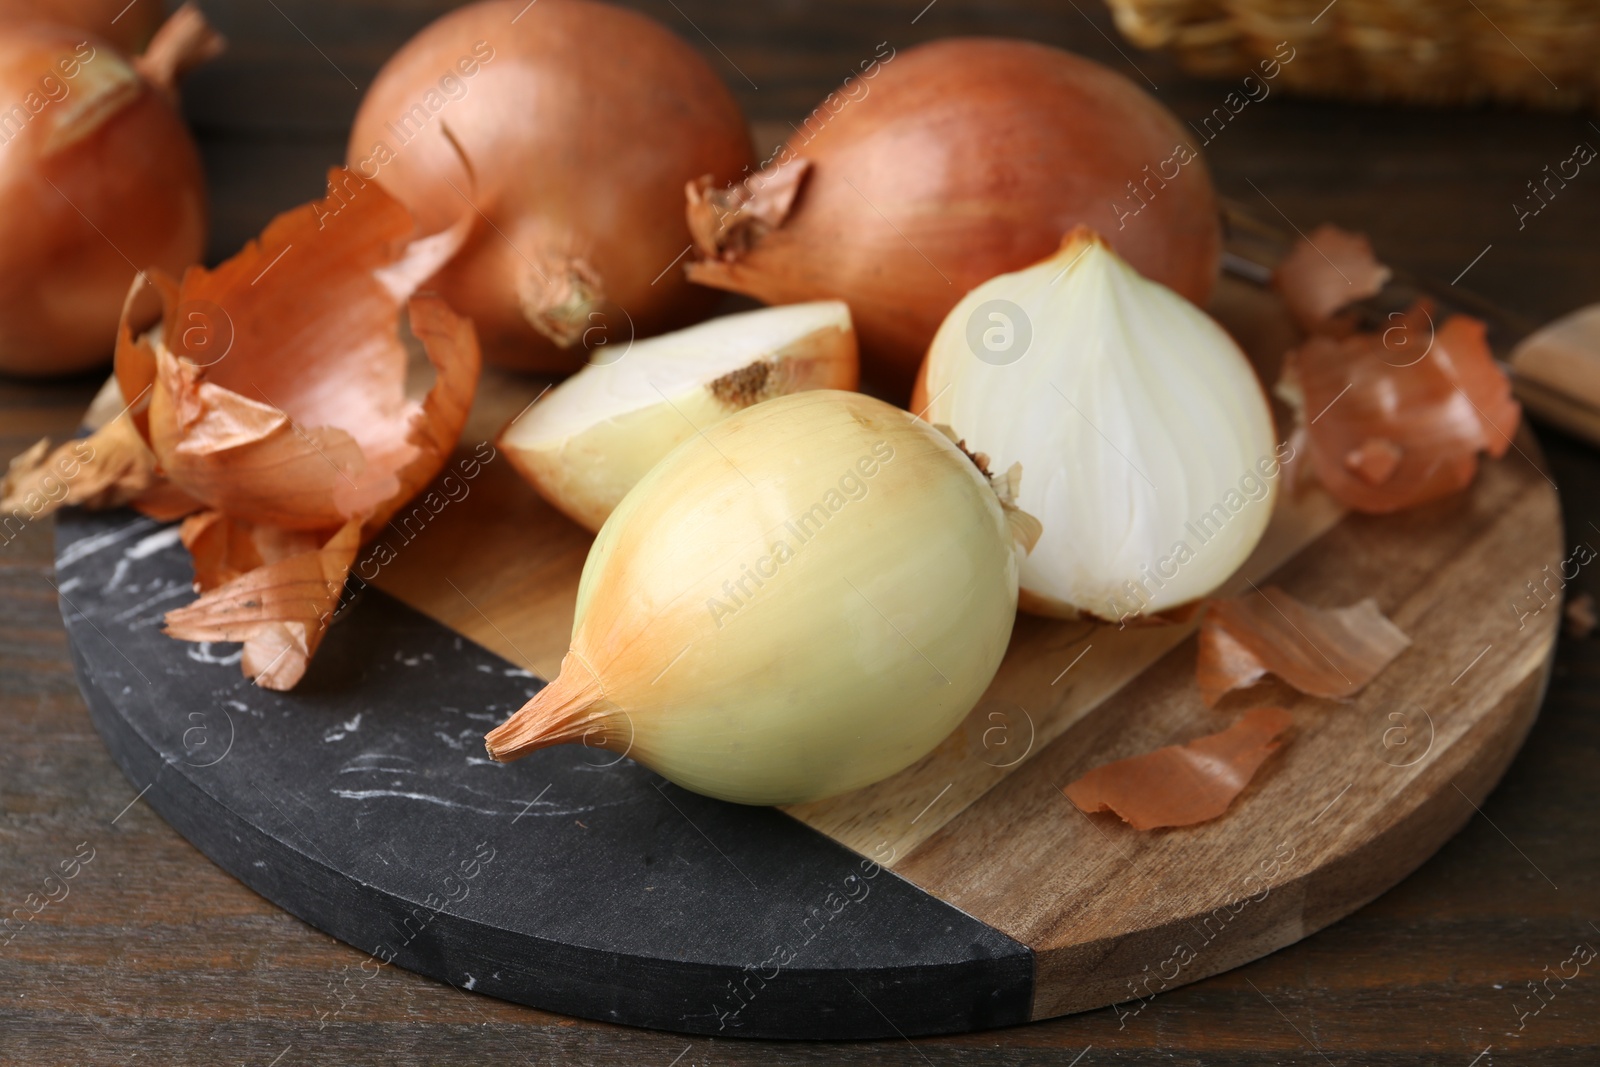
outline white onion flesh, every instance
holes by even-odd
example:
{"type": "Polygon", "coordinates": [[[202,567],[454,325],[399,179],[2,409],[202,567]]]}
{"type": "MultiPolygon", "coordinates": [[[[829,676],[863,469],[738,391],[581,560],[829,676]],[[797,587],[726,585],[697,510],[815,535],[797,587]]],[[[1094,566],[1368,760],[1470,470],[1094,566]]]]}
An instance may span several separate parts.
{"type": "Polygon", "coordinates": [[[1017,506],[1043,523],[1043,537],[1021,566],[1022,607],[1049,616],[1085,614],[1114,619],[1175,608],[1211,593],[1246,559],[1264,532],[1272,511],[1279,461],[1270,409],[1258,380],[1240,348],[1216,322],[1176,293],[1141,276],[1088,230],[1072,233],[1056,255],[1022,271],[998,276],[972,290],[946,318],[930,347],[918,393],[928,421],[949,425],[971,450],[987,454],[996,470],[1020,462],[1023,474],[1017,506]]]}
{"type": "Polygon", "coordinates": [[[499,442],[517,468],[547,499],[583,526],[596,531],[629,490],[673,448],[735,412],[766,399],[811,388],[853,389],[857,379],[856,341],[848,308],[842,301],[825,301],[763,309],[717,318],[676,332],[638,341],[613,358],[602,348],[596,360],[547,394],[508,426],[499,442]]]}

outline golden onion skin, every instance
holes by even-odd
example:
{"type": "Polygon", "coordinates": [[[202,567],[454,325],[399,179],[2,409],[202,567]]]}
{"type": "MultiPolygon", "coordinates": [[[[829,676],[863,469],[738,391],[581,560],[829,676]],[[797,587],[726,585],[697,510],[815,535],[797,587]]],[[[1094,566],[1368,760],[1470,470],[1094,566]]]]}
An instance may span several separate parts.
{"type": "Polygon", "coordinates": [[[60,25],[8,25],[0,35],[0,101],[17,104],[28,120],[20,124],[16,108],[0,151],[0,373],[28,376],[74,373],[110,361],[125,298],[138,271],[155,267],[175,276],[202,258],[207,222],[204,177],[198,153],[177,109],[160,88],[145,79],[105,41],[60,25]]]}
{"type": "Polygon", "coordinates": [[[1217,200],[1205,163],[1193,149],[1194,134],[1145,90],[1099,63],[1032,41],[987,37],[942,39],[887,54],[809,116],[773,161],[811,164],[792,208],[776,227],[757,227],[747,248],[706,249],[689,268],[690,279],[776,304],[835,298],[849,302],[860,336],[864,378],[903,396],[941,321],[965,292],[997,274],[1021,269],[1049,254],[1063,234],[1079,223],[1096,227],[1140,271],[1203,306],[1215,285],[1222,243],[1217,200]]]}
{"type": "Polygon", "coordinates": [[[361,103],[349,140],[348,161],[355,174],[384,185],[417,215],[420,233],[438,232],[467,213],[476,225],[466,245],[431,281],[429,286],[474,320],[487,362],[519,370],[571,374],[585,362],[584,348],[620,344],[706,317],[717,296],[687,283],[674,263],[691,242],[681,208],[685,183],[708,173],[727,183],[754,164],[746,120],[718,74],[688,42],[648,17],[620,6],[583,0],[482,0],[459,7],[431,23],[386,62],[361,103]],[[580,276],[598,299],[592,310],[566,286],[580,276]],[[553,341],[547,316],[560,320],[570,335],[553,341]]]}

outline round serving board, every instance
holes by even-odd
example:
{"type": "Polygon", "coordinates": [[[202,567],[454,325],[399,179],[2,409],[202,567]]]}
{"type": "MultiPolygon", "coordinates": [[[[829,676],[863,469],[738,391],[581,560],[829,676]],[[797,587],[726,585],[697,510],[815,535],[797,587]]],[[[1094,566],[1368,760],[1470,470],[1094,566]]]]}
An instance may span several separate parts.
{"type": "MultiPolygon", "coordinates": [[[[190,566],[173,529],[127,513],[63,515],[58,526],[58,584],[80,680],[96,724],[140,795],[217,864],[296,915],[370,954],[346,987],[390,962],[483,993],[587,1017],[697,1033],[792,1038],[877,1037],[979,1029],[1109,1005],[1134,1014],[1154,995],[1284,947],[1356,909],[1416,868],[1466,821],[1506,768],[1534,719],[1552,656],[1559,612],[1528,593],[1563,558],[1557,496],[1527,432],[1460,497],[1392,517],[1348,516],[1317,490],[1281,495],[1270,532],[1232,588],[1270,579],[1306,602],[1338,607],[1371,595],[1414,643],[1352,702],[1309,699],[1273,682],[1204,708],[1194,681],[1195,638],[1187,626],[1127,628],[1020,618],[1000,675],[961,728],[915,767],[853,794],[782,811],[729,805],[687,793],[631,761],[574,745],[545,750],[509,766],[487,761],[480,737],[541,686],[565,651],[587,535],[542,504],[482,442],[541,389],[542,383],[490,376],[460,452],[483,460],[436,505],[403,512],[357,564],[353,601],[331,629],[304,682],[292,693],[267,692],[240,678],[237,646],[185,644],[160,635],[162,613],[189,599],[190,566]],[[1071,806],[1060,787],[1092,766],[1221,729],[1245,708],[1270,701],[1290,709],[1295,731],[1223,817],[1199,827],[1145,834],[1071,806]]],[[[1288,338],[1268,297],[1226,285],[1215,310],[1256,354],[1269,381],[1288,338]]]]}

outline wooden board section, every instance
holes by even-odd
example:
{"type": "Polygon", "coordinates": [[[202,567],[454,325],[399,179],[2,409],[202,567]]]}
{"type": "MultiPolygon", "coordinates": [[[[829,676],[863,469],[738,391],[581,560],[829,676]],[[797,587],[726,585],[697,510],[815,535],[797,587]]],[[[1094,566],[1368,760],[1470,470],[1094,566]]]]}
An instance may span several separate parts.
{"type": "MultiPolygon", "coordinates": [[[[1508,459],[1489,464],[1471,492],[1440,505],[1389,518],[1349,516],[1316,489],[1281,498],[1268,535],[1230,587],[1237,592],[1269,576],[1312,603],[1336,607],[1370,595],[1415,639],[1411,649],[1354,701],[1344,705],[1302,698],[1281,686],[1229,697],[1216,713],[1205,710],[1194,685],[1191,627],[1130,628],[1021,618],[998,677],[961,727],[924,760],[888,780],[844,796],[788,809],[791,815],[1004,932],[1037,952],[1034,1018],[1130,1000],[1135,1008],[1159,990],[1212,974],[1288,944],[1354,910],[1414,869],[1460,826],[1502,773],[1536,712],[1559,621],[1551,609],[1520,623],[1508,605],[1561,556],[1557,497],[1526,431],[1508,459]],[[1225,818],[1199,829],[1140,835],[1108,816],[1087,818],[1066,802],[1058,787],[1091,766],[1217,729],[1263,698],[1286,705],[1296,717],[1296,737],[1225,818]],[[1415,751],[1423,731],[1432,738],[1424,756],[1402,768],[1393,763],[1415,751]]],[[[577,580],[590,538],[525,489],[502,460],[489,464],[470,497],[432,519],[374,578],[380,588],[541,675],[549,676],[566,650],[577,580]]],[[[1272,298],[1240,282],[1227,282],[1213,311],[1241,338],[1269,382],[1291,334],[1272,298]]],[[[467,431],[467,441],[487,440],[544,386],[515,380],[492,385],[467,431]]]]}

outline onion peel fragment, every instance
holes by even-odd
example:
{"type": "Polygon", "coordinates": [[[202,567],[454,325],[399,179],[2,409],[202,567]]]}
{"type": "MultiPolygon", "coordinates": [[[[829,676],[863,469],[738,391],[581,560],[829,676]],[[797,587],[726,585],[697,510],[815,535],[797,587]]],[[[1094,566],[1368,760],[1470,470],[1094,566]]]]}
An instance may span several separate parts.
{"type": "Polygon", "coordinates": [[[1340,338],[1315,334],[1287,355],[1278,393],[1297,408],[1306,437],[1309,465],[1328,492],[1345,505],[1367,513],[1387,513],[1431,502],[1466,488],[1476,475],[1479,451],[1498,459],[1510,448],[1522,413],[1506,374],[1493,362],[1483,321],[1455,314],[1436,325],[1430,305],[1420,302],[1381,333],[1356,333],[1340,338]]]}
{"type": "Polygon", "coordinates": [[[354,518],[380,523],[441,468],[462,427],[479,372],[479,353],[470,327],[435,296],[410,296],[418,283],[452,255],[469,228],[459,222],[451,240],[412,240],[411,214],[379,186],[336,168],[329,172],[329,197],[283,213],[238,254],[214,270],[190,267],[179,285],[156,282],[165,307],[162,329],[135,339],[125,326],[118,341],[117,372],[124,391],[154,379],[147,417],[149,442],[167,478],[195,498],[243,522],[306,530],[332,530],[354,518]],[[408,303],[412,328],[437,374],[433,389],[422,403],[406,398],[407,351],[397,327],[398,311],[408,303]]]}
{"type": "Polygon", "coordinates": [[[1068,799],[1087,815],[1109,810],[1138,830],[1188,826],[1208,821],[1223,814],[1256,774],[1260,767],[1281,745],[1280,737],[1293,724],[1289,713],[1280,707],[1268,706],[1251,709],[1223,731],[1096,767],[1062,788],[1068,799]]]}
{"type": "Polygon", "coordinates": [[[1273,284],[1296,322],[1306,333],[1350,333],[1354,326],[1350,320],[1335,318],[1338,311],[1352,303],[1378,294],[1392,277],[1392,271],[1376,258],[1370,240],[1363,234],[1350,232],[1325,223],[1299,239],[1273,272],[1273,284]]]}
{"type": "Polygon", "coordinates": [[[52,451],[46,438],[12,459],[0,485],[0,516],[26,515],[29,519],[45,516],[64,506],[79,505],[99,509],[130,505],[151,517],[166,522],[194,511],[199,504],[163,481],[158,472],[156,461],[135,425],[132,415],[126,410],[90,436],[63,443],[52,451]]]}
{"type": "Polygon", "coordinates": [[[243,641],[242,666],[244,673],[266,689],[286,690],[298,684],[328,627],[360,543],[360,520],[352,519],[319,546],[247,570],[205,593],[197,601],[166,614],[164,633],[188,641],[243,641]]]}
{"type": "Polygon", "coordinates": [[[186,522],[181,537],[191,552],[200,600],[167,614],[167,633],[180,639],[242,641],[244,672],[266,688],[289,689],[301,679],[328,626],[359,544],[440,471],[460,434],[476,389],[481,359],[472,325],[435,296],[412,293],[461,247],[469,224],[414,241],[412,215],[378,185],[333,168],[327,197],[282,214],[237,255],[214,270],[191,267],[180,283],[154,278],[164,309],[161,327],[136,339],[126,321],[119,337],[117,373],[123,389],[150,387],[146,433],[161,469],[175,486],[210,509],[186,522]],[[400,330],[401,308],[435,375],[422,401],[407,398],[408,351],[400,330]]]}
{"type": "Polygon", "coordinates": [[[218,511],[203,511],[188,517],[180,529],[180,540],[190,552],[196,591],[204,593],[221,586],[253,570],[321,547],[324,538],[314,533],[248,525],[234,521],[218,511]]]}
{"type": "Polygon", "coordinates": [[[331,620],[359,545],[440,472],[461,434],[476,390],[481,358],[473,324],[436,296],[415,291],[460,249],[470,221],[414,241],[412,215],[379,186],[334,168],[327,197],[277,216],[258,239],[214,270],[191,266],[179,283],[153,269],[136,280],[124,304],[116,351],[116,391],[135,400],[92,434],[54,450],[43,440],[13,460],[0,486],[0,505],[26,520],[71,503],[100,508],[130,504],[165,522],[190,515],[179,532],[192,560],[199,600],[166,615],[166,633],[184,640],[243,642],[243,672],[266,688],[288,689],[301,679],[331,620]],[[408,344],[400,329],[402,307],[412,336],[433,369],[433,383],[421,401],[407,397],[408,344]],[[153,297],[160,297],[161,322],[143,333],[153,297]]]}
{"type": "Polygon", "coordinates": [[[1476,475],[1479,451],[1498,458],[1509,448],[1520,417],[1520,406],[1512,399],[1510,381],[1493,360],[1482,321],[1456,314],[1436,323],[1432,303],[1422,299],[1404,313],[1394,312],[1382,332],[1358,332],[1356,314],[1339,312],[1355,301],[1378,294],[1392,275],[1377,259],[1367,237],[1324,224],[1299,240],[1274,271],[1273,284],[1308,339],[1287,355],[1278,393],[1296,409],[1308,467],[1336,500],[1363,513],[1386,513],[1424,504],[1463,490],[1476,475]]]}
{"type": "Polygon", "coordinates": [[[1270,672],[1304,694],[1344,700],[1363,688],[1410,645],[1410,638],[1383,615],[1371,597],[1342,608],[1319,608],[1303,603],[1274,585],[1243,596],[1209,601],[1200,629],[1196,674],[1203,700],[1211,708],[1229,691],[1253,685],[1270,672]]]}

